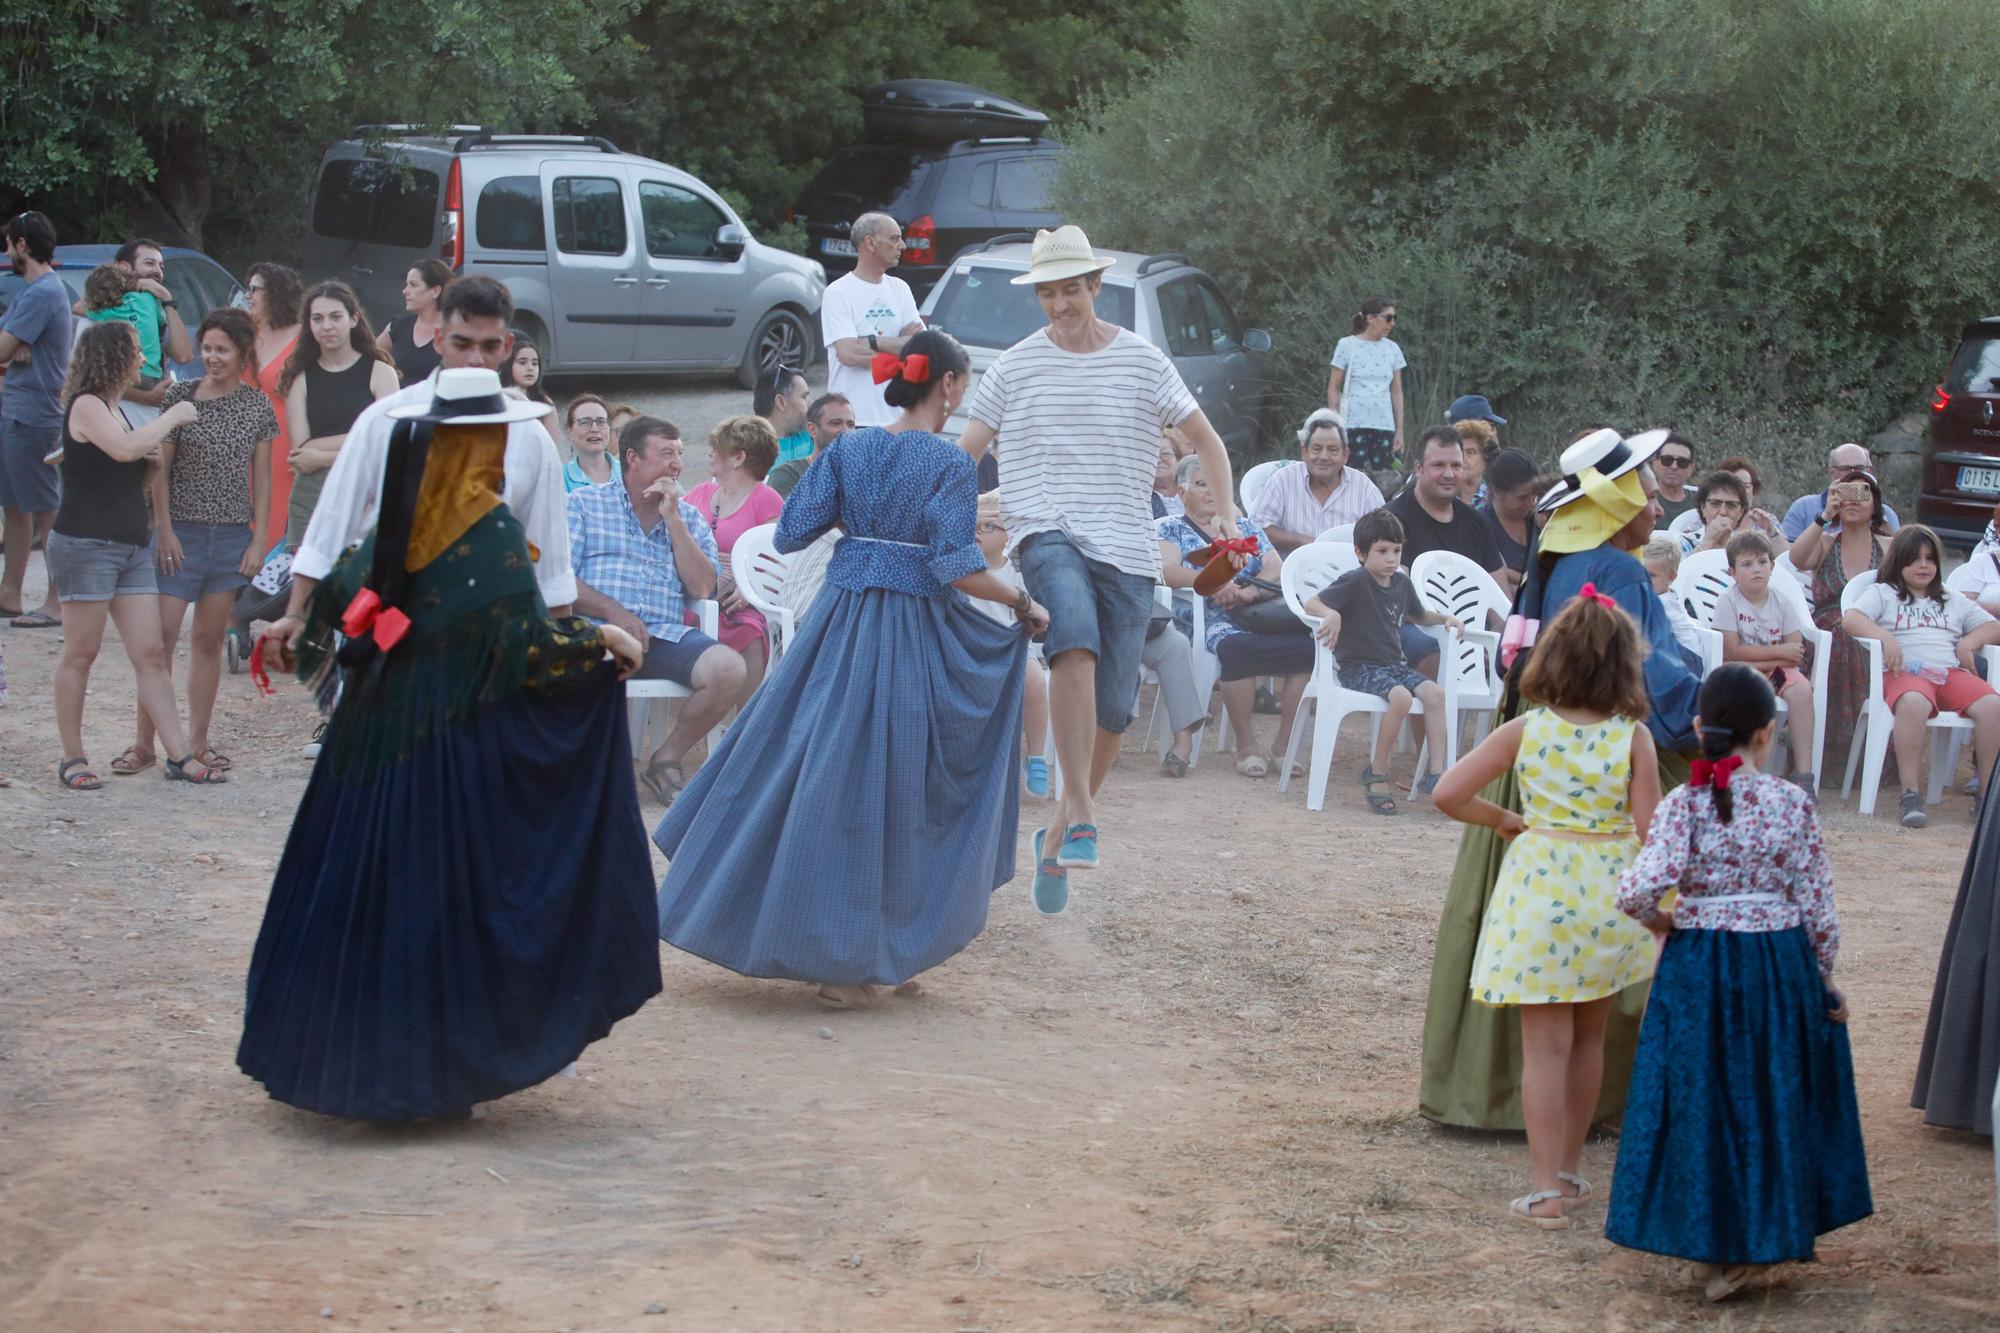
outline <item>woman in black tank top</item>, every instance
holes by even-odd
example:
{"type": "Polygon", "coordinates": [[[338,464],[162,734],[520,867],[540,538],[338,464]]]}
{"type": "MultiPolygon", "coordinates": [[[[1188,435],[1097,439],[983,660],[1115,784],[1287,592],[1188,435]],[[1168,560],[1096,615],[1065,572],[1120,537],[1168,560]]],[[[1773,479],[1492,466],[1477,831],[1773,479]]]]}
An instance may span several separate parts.
{"type": "Polygon", "coordinates": [[[402,290],[406,314],[393,319],[377,340],[377,347],[394,362],[402,388],[428,378],[442,363],[436,342],[441,326],[440,304],[444,288],[454,275],[452,270],[440,260],[426,259],[409,270],[402,290]]]}
{"type": "Polygon", "coordinates": [[[289,460],[294,472],[285,532],[289,549],[296,550],[303,539],[327,476],[353,423],[374,401],[397,391],[397,374],[382,353],[354,292],[344,282],[326,281],[311,287],[304,299],[305,330],[279,382],[285,396],[288,437],[294,441],[289,460]]]}
{"type": "Polygon", "coordinates": [[[64,495],[45,551],[51,578],[62,606],[64,634],[53,690],[57,726],[64,753],[58,765],[58,780],[71,791],[97,790],[103,785],[83,753],[82,714],[89,679],[108,618],[115,621],[133,669],[139,704],[149,714],[166,750],[167,779],[207,783],[227,780],[191,754],[166,666],[146,498],[151,465],[168,433],[197,420],[192,403],[177,403],[142,429],[132,430],[114,404],[138,382],[142,354],[130,324],[111,321],[91,325],[76,340],[64,396],[63,459],[64,495]]]}

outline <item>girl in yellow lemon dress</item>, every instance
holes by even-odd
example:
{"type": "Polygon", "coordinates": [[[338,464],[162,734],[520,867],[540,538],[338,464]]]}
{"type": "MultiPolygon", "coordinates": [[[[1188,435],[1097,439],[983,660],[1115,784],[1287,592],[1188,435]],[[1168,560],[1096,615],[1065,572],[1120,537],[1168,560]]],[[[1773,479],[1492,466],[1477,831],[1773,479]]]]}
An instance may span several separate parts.
{"type": "Polygon", "coordinates": [[[1604,1032],[1613,996],[1651,977],[1657,952],[1648,931],[1617,908],[1618,877],[1637,854],[1661,794],[1642,669],[1644,650],[1637,626],[1613,599],[1589,585],[1542,631],[1520,684],[1523,700],[1534,707],[1497,729],[1441,778],[1433,800],[1448,816],[1494,829],[1510,842],[1481,930],[1470,981],[1472,998],[1491,1007],[1519,1006],[1522,1050],[1521,1104],[1530,1148],[1531,1189],[1511,1204],[1512,1213],[1546,1230],[1569,1227],[1568,1211],[1592,1196],[1591,1186],[1578,1173],[1583,1145],[1602,1080],[1604,1032]],[[1524,806],[1519,815],[1477,795],[1512,768],[1524,806]]]}

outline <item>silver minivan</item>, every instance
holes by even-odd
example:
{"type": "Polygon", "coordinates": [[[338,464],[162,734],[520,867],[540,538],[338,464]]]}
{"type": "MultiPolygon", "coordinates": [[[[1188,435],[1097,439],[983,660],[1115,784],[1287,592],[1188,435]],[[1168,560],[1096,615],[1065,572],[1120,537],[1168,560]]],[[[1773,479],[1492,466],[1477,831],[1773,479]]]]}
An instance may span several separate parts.
{"type": "Polygon", "coordinates": [[[622,151],[604,137],[503,135],[474,126],[456,126],[448,136],[424,135],[403,126],[366,126],[327,150],[308,201],[303,261],[307,281],[338,277],[353,285],[378,328],[403,312],[401,292],[409,268],[435,256],[458,271],[501,278],[514,296],[519,331],[537,341],[548,374],[734,370],[745,388],[779,364],[804,367],[818,351],[817,322],[826,276],[819,263],[759,243],[724,199],[688,172],[622,151]]]}

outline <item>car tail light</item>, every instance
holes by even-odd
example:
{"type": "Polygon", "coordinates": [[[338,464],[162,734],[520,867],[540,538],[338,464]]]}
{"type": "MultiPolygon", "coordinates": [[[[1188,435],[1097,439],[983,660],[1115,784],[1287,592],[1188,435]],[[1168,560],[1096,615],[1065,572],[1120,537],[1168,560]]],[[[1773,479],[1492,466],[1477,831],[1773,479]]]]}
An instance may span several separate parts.
{"type": "Polygon", "coordinates": [[[462,184],[460,159],[454,158],[449,169],[445,197],[440,258],[455,272],[462,270],[464,259],[462,184]]]}
{"type": "Polygon", "coordinates": [[[1933,414],[1940,414],[1946,410],[1950,400],[1950,396],[1941,384],[1934,387],[1934,394],[1930,407],[1933,414]]]}
{"type": "Polygon", "coordinates": [[[905,248],[902,257],[902,261],[916,264],[928,265],[936,262],[934,219],[929,215],[924,215],[911,222],[904,230],[905,248]]]}

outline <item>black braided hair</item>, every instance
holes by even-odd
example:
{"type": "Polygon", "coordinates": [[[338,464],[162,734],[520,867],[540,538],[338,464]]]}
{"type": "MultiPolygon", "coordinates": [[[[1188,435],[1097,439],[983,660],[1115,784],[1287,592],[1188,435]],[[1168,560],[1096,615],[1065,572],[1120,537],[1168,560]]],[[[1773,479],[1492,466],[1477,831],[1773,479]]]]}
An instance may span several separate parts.
{"type": "MultiPolygon", "coordinates": [[[[1744,662],[1725,663],[1706,678],[1698,695],[1697,712],[1701,721],[1700,738],[1703,756],[1712,763],[1749,744],[1754,735],[1776,718],[1776,697],[1770,684],[1763,674],[1744,662]]],[[[1718,818],[1726,824],[1733,820],[1733,792],[1718,784],[1710,789],[1718,818]]]]}

